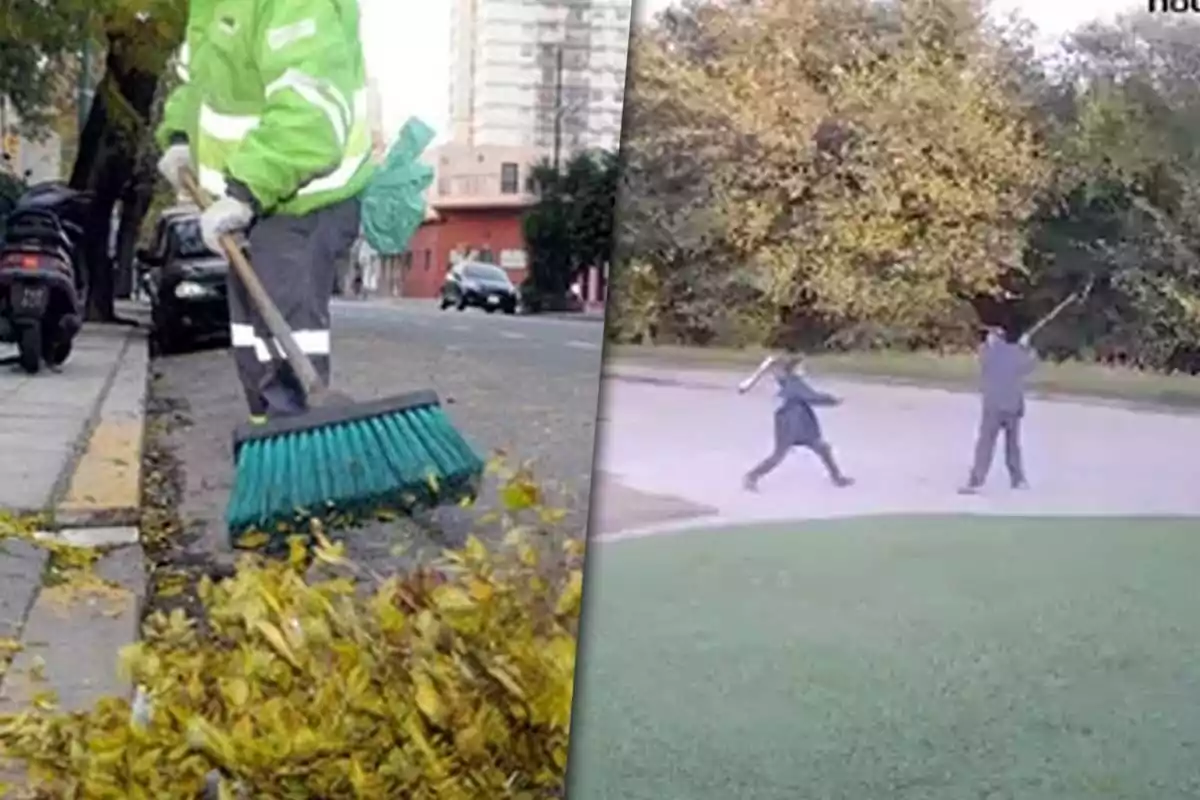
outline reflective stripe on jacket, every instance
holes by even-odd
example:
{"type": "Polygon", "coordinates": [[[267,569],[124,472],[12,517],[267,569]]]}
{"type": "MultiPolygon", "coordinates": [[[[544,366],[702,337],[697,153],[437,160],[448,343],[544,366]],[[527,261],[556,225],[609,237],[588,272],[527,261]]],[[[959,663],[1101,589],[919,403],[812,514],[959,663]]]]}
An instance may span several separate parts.
{"type": "Polygon", "coordinates": [[[373,172],[366,77],[359,35],[358,0],[191,0],[186,38],[178,59],[179,85],[168,98],[156,138],[163,147],[177,134],[187,135],[202,187],[216,196],[224,195],[227,176],[245,185],[267,212],[303,214],[360,193],[373,172]]]}

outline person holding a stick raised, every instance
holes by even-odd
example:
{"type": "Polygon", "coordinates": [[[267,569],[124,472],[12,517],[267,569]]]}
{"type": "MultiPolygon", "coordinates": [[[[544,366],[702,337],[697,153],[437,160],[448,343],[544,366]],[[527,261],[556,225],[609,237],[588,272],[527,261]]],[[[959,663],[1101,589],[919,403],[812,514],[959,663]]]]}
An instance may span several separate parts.
{"type": "Polygon", "coordinates": [[[993,459],[996,441],[1003,432],[1005,447],[1005,460],[1012,487],[1018,489],[1028,488],[1021,444],[1021,429],[1025,411],[1025,395],[1026,381],[1037,366],[1037,355],[1031,345],[1032,337],[1072,305],[1085,303],[1094,287],[1094,276],[1088,276],[1080,289],[1070,294],[1033,325],[1023,332],[1015,319],[1010,317],[1004,326],[990,328],[980,352],[982,409],[973,462],[967,481],[959,492],[963,494],[975,494],[983,487],[993,459]]]}
{"type": "Polygon", "coordinates": [[[1025,411],[1025,381],[1037,365],[1037,357],[1031,346],[1030,333],[1021,333],[1018,325],[1012,320],[1002,327],[990,329],[980,351],[981,378],[980,385],[982,403],[980,423],[975,446],[973,463],[966,483],[959,491],[963,494],[975,494],[984,486],[992,462],[997,439],[1003,432],[1005,461],[1013,489],[1027,487],[1020,438],[1021,424],[1025,411]]]}

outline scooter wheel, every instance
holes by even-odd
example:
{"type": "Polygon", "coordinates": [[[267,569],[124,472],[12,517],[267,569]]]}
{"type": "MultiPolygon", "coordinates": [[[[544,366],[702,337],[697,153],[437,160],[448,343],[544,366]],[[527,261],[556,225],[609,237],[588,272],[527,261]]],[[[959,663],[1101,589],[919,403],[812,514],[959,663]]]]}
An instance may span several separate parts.
{"type": "Polygon", "coordinates": [[[45,348],[44,359],[45,363],[52,368],[61,366],[69,357],[73,348],[73,341],[68,338],[60,338],[55,341],[47,343],[45,348]]]}
{"type": "Polygon", "coordinates": [[[22,369],[29,374],[37,374],[40,370],[42,363],[42,341],[41,328],[39,324],[30,324],[22,327],[18,343],[19,363],[22,369]]]}

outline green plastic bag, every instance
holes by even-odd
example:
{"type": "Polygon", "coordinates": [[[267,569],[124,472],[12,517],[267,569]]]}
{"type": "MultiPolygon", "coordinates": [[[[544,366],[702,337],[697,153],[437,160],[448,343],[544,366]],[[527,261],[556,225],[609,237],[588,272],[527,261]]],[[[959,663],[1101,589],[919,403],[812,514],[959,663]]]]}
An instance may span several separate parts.
{"type": "Polygon", "coordinates": [[[362,226],[367,242],[380,255],[396,255],[405,251],[411,238],[425,218],[426,209],[425,193],[434,181],[434,169],[418,159],[435,137],[434,129],[415,117],[406,121],[382,166],[377,170],[361,197],[362,226]]]}

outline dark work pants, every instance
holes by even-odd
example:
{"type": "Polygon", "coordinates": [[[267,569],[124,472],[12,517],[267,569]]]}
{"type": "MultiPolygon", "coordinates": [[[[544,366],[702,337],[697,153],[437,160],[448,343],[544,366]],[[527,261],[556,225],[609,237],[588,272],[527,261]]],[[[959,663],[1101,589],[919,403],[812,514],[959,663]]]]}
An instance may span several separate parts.
{"type": "Polygon", "coordinates": [[[1004,439],[1005,462],[1011,481],[1014,485],[1025,482],[1025,477],[1020,440],[1020,431],[1023,411],[1004,411],[985,407],[982,413],[972,468],[969,477],[969,484],[976,487],[982,486],[985,482],[993,460],[996,441],[1002,432],[1004,439]]]}
{"type": "MultiPolygon", "coordinates": [[[[339,263],[346,257],[359,231],[359,201],[353,198],[302,216],[276,215],[263,218],[248,232],[249,254],[255,273],[291,328],[300,349],[311,359],[319,375],[328,383],[331,370],[330,303],[339,263]]],[[[308,406],[301,385],[252,304],[244,286],[231,269],[228,289],[231,335],[235,361],[251,415],[274,417],[303,412],[308,406]]]]}

